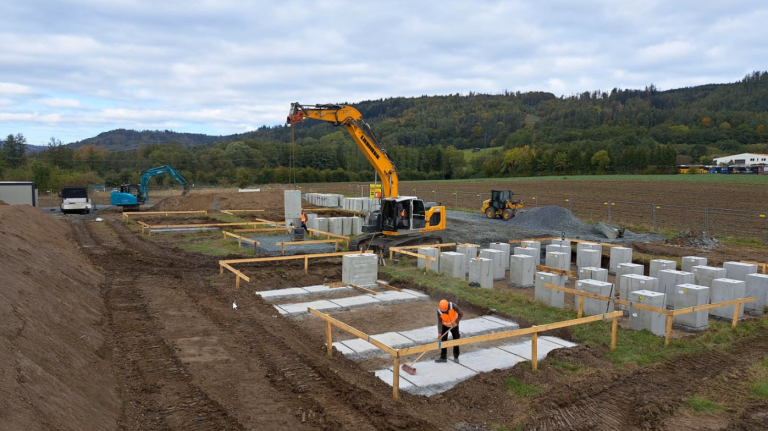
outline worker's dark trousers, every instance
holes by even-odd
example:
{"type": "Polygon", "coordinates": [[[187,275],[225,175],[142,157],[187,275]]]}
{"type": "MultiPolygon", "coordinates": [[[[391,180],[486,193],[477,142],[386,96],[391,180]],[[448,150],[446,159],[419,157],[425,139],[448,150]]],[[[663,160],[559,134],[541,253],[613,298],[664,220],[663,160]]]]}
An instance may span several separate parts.
{"type": "MultiPolygon", "coordinates": [[[[458,324],[450,329],[450,333],[454,340],[460,339],[460,334],[458,324]]],[[[453,346],[453,354],[455,358],[459,358],[460,350],[459,346],[453,346]]],[[[447,359],[447,348],[443,348],[441,351],[441,358],[447,359]]],[[[447,331],[442,337],[442,341],[448,341],[448,334],[447,331]]],[[[442,327],[442,332],[446,331],[446,327],[442,327]]]]}

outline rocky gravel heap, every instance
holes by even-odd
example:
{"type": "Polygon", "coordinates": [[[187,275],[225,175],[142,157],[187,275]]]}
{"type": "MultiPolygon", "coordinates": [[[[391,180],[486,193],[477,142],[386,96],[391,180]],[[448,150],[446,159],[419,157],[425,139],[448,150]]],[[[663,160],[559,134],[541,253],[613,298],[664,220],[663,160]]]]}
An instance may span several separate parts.
{"type": "Polygon", "coordinates": [[[713,237],[708,235],[702,231],[694,231],[686,230],[666,241],[667,244],[685,247],[700,248],[710,249],[722,247],[722,244],[713,237]]]}

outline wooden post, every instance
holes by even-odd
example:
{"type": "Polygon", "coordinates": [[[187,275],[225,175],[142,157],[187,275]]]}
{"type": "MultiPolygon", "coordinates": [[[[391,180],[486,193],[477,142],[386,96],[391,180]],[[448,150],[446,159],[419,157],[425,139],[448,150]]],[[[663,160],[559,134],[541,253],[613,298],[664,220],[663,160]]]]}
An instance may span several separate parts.
{"type": "Polygon", "coordinates": [[[242,239],[240,236],[238,239],[239,248],[243,247],[242,246],[242,239]]]}
{"type": "Polygon", "coordinates": [[[326,320],[327,345],[327,353],[330,358],[332,355],[332,327],[330,322],[326,320]]]}
{"type": "Polygon", "coordinates": [[[393,260],[393,256],[394,250],[390,249],[389,258],[391,262],[393,260]]]}
{"type": "Polygon", "coordinates": [[[538,354],[537,349],[538,335],[537,331],[532,334],[532,358],[531,360],[532,370],[537,370],[537,365],[538,360],[537,358],[538,354]]]}
{"type": "Polygon", "coordinates": [[[236,276],[236,290],[239,289],[240,285],[240,278],[237,274],[236,276]]]}
{"type": "Polygon", "coordinates": [[[285,244],[283,243],[282,242],[281,247],[282,251],[281,252],[284,257],[285,254],[285,244]]]}
{"type": "Polygon", "coordinates": [[[399,381],[400,363],[400,359],[399,355],[395,355],[393,361],[393,396],[394,400],[399,400],[399,381]]]}
{"type": "Polygon", "coordinates": [[[220,265],[220,275],[223,275],[224,267],[223,265],[220,265]]]}
{"type": "Polygon", "coordinates": [[[308,274],[308,256],[305,256],[304,259],[304,266],[305,274],[308,274]]]}
{"type": "Polygon", "coordinates": [[[151,226],[148,225],[147,227],[148,235],[149,236],[151,236],[151,226]]]}
{"type": "Polygon", "coordinates": [[[611,345],[610,349],[615,351],[617,338],[618,318],[614,317],[612,322],[611,339],[611,345]]]}
{"type": "Polygon", "coordinates": [[[669,345],[672,329],[674,319],[673,315],[668,314],[667,317],[666,323],[665,342],[665,346],[669,345]]]}
{"type": "Polygon", "coordinates": [[[583,309],[584,297],[580,295],[578,297],[578,309],[577,318],[582,318],[583,316],[583,309]]]}
{"type": "Polygon", "coordinates": [[[426,271],[424,272],[428,273],[429,272],[430,260],[429,258],[425,258],[426,264],[426,271]]]}
{"type": "Polygon", "coordinates": [[[337,252],[338,252],[338,242],[335,242],[334,245],[334,251],[337,252]]]}
{"type": "Polygon", "coordinates": [[[740,314],[741,304],[735,304],[734,307],[734,312],[733,316],[732,327],[734,328],[737,326],[739,314],[740,314]]]}

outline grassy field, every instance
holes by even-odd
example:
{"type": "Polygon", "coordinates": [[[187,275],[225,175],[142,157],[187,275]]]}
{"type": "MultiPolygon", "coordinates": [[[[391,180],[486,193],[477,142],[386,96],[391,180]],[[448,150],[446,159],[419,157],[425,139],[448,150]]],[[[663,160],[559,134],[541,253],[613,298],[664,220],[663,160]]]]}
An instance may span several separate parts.
{"type": "Polygon", "coordinates": [[[695,175],[678,174],[674,175],[593,175],[559,176],[523,177],[503,178],[491,178],[435,181],[436,180],[402,182],[406,184],[431,183],[443,183],[448,184],[452,183],[515,182],[536,182],[549,181],[553,182],[562,181],[566,182],[577,181],[610,181],[623,182],[627,181],[638,182],[674,182],[697,183],[728,184],[751,184],[768,185],[768,175],[749,175],[701,174],[695,175]]]}
{"type": "Polygon", "coordinates": [[[503,147],[494,147],[490,148],[484,148],[477,152],[473,152],[473,149],[466,149],[461,151],[464,153],[464,158],[467,162],[479,156],[487,155],[491,155],[495,152],[499,151],[503,151],[503,147]]]}

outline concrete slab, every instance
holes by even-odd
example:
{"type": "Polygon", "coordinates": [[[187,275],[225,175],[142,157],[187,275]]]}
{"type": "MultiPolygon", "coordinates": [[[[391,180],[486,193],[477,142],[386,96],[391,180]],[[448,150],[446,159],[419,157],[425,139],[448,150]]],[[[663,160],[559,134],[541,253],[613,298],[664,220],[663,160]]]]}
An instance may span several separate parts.
{"type": "Polygon", "coordinates": [[[460,322],[459,326],[460,330],[463,334],[477,333],[481,333],[487,331],[493,331],[493,330],[505,327],[506,326],[496,322],[488,319],[480,318],[470,319],[460,322]]]}
{"type": "Polygon", "coordinates": [[[427,298],[424,296],[416,296],[407,292],[387,291],[382,292],[378,292],[377,295],[365,294],[365,296],[374,298],[379,301],[388,303],[397,302],[411,301],[423,299],[427,298]]]}
{"type": "Polygon", "coordinates": [[[482,318],[488,320],[496,322],[508,327],[514,327],[510,329],[513,329],[519,328],[518,324],[512,321],[508,320],[496,316],[488,315],[484,315],[486,316],[482,316],[482,318]]]}
{"type": "Polygon", "coordinates": [[[338,305],[332,302],[325,300],[319,300],[317,301],[305,302],[301,303],[291,304],[284,304],[276,307],[281,314],[294,315],[307,313],[307,307],[312,308],[318,310],[326,310],[340,307],[338,305]]]}
{"type": "MultiPolygon", "coordinates": [[[[410,346],[414,345],[414,341],[410,339],[397,332],[389,332],[386,333],[375,335],[371,337],[394,348],[401,348],[406,346],[410,346]]],[[[436,330],[433,331],[436,333],[436,330]]],[[[435,337],[436,340],[436,334],[435,337]]]]}
{"type": "Polygon", "coordinates": [[[350,286],[346,286],[334,288],[322,285],[317,285],[315,286],[311,286],[303,287],[303,289],[310,293],[332,293],[342,291],[350,290],[353,288],[350,286]]]}
{"type": "Polygon", "coordinates": [[[547,336],[542,336],[538,338],[541,339],[539,340],[544,339],[545,340],[561,346],[563,347],[567,347],[568,348],[577,346],[577,344],[566,340],[561,339],[557,337],[547,336]]]}
{"type": "Polygon", "coordinates": [[[376,303],[380,303],[382,302],[373,295],[367,294],[362,295],[344,298],[330,300],[328,301],[338,305],[339,307],[346,308],[356,307],[370,305],[376,303]]]}
{"type": "Polygon", "coordinates": [[[350,355],[355,353],[355,351],[347,346],[342,342],[333,342],[332,345],[342,354],[346,356],[350,355]]]}
{"type": "Polygon", "coordinates": [[[510,368],[520,362],[526,361],[525,359],[519,356],[497,348],[489,348],[460,355],[460,364],[476,372],[488,372],[497,369],[503,369],[510,368]]]}
{"type": "Polygon", "coordinates": [[[402,291],[403,293],[407,293],[414,296],[419,297],[427,297],[429,296],[421,292],[409,289],[403,289],[402,291]]]}
{"type": "Polygon", "coordinates": [[[414,345],[419,345],[434,342],[437,340],[436,325],[432,326],[419,328],[413,330],[405,331],[401,331],[398,333],[414,341],[414,345]]]}
{"type": "Polygon", "coordinates": [[[308,291],[302,288],[287,288],[283,289],[255,292],[255,293],[265,299],[270,300],[278,298],[290,297],[294,296],[309,295],[308,291]]]}
{"type": "MultiPolygon", "coordinates": [[[[379,378],[392,387],[393,383],[393,373],[391,368],[385,368],[374,372],[375,376],[379,378]]],[[[405,376],[410,376],[410,375],[401,370],[400,372],[399,385],[400,389],[407,391],[414,386],[405,376]]],[[[420,365],[417,362],[416,366],[420,365]]]]}
{"type": "MultiPolygon", "coordinates": [[[[522,357],[527,360],[531,360],[531,351],[532,343],[530,339],[525,340],[525,341],[498,346],[498,348],[522,357]]],[[[544,360],[550,351],[565,347],[560,345],[539,337],[537,348],[537,358],[540,360],[544,360]]]]}
{"type": "Polygon", "coordinates": [[[425,360],[416,364],[417,374],[413,375],[408,374],[401,371],[400,376],[414,385],[406,389],[410,393],[429,396],[448,390],[460,382],[469,378],[477,374],[476,372],[467,367],[455,363],[450,360],[446,363],[435,363],[431,356],[425,360]]]}
{"type": "Polygon", "coordinates": [[[375,352],[380,351],[380,349],[372,344],[364,340],[357,338],[348,340],[342,342],[345,346],[353,350],[357,356],[362,356],[369,355],[375,352]]]}

